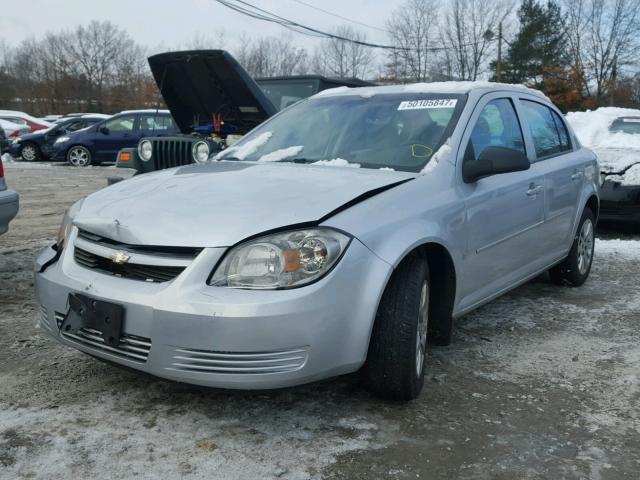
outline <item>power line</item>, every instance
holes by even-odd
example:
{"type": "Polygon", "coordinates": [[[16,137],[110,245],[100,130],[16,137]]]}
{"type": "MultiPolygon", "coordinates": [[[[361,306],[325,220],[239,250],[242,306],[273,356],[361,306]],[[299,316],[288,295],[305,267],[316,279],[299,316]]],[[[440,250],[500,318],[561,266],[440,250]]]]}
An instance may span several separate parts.
{"type": "Polygon", "coordinates": [[[345,17],[335,13],[305,2],[301,0],[290,0],[299,4],[304,5],[315,10],[319,11],[334,17],[356,24],[365,27],[373,29],[390,34],[391,33],[389,30],[368,24],[352,19],[345,17]]]}
{"type": "MultiPolygon", "coordinates": [[[[407,52],[415,49],[390,45],[376,44],[349,38],[327,32],[293,21],[251,4],[243,0],[214,0],[224,6],[247,16],[257,19],[280,25],[295,32],[318,38],[329,38],[352,43],[368,47],[389,50],[403,51],[407,52]]],[[[423,51],[437,51],[454,50],[460,47],[466,47],[480,44],[480,42],[472,42],[452,47],[441,46],[435,47],[427,47],[423,51]]]]}
{"type": "Polygon", "coordinates": [[[231,0],[215,0],[219,3],[231,9],[250,17],[278,24],[296,32],[312,36],[318,36],[340,40],[373,48],[377,48],[391,50],[408,50],[405,48],[389,45],[377,44],[348,38],[327,32],[295,22],[258,7],[242,0],[235,0],[236,3],[232,3],[231,0]]]}

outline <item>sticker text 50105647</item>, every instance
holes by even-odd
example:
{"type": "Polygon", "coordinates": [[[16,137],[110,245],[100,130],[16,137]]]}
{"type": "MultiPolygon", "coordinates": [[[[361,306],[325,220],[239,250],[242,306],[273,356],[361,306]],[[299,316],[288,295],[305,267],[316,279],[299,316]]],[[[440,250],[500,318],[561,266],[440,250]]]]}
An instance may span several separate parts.
{"type": "Polygon", "coordinates": [[[398,110],[434,109],[449,108],[454,108],[457,103],[457,99],[423,99],[425,100],[420,100],[402,101],[398,107],[398,110]]]}

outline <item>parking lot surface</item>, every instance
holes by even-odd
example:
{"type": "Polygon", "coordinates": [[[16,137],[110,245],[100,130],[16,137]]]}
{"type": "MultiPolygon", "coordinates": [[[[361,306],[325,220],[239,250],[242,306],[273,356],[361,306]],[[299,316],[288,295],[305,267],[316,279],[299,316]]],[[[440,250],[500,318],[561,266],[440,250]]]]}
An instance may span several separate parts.
{"type": "Polygon", "coordinates": [[[424,393],[418,400],[407,404],[380,401],[359,387],[356,375],[292,389],[254,393],[211,390],[161,380],[112,366],[55,343],[36,327],[37,306],[34,301],[32,263],[38,250],[54,240],[64,210],[81,197],[106,185],[106,177],[122,173],[109,167],[78,169],[60,165],[11,163],[5,166],[8,183],[21,194],[21,209],[8,234],[0,237],[0,478],[15,479],[119,478],[268,479],[378,479],[452,478],[467,479],[637,479],[640,468],[640,234],[608,232],[598,238],[592,276],[582,288],[560,288],[541,277],[457,321],[452,346],[431,348],[424,393]]]}

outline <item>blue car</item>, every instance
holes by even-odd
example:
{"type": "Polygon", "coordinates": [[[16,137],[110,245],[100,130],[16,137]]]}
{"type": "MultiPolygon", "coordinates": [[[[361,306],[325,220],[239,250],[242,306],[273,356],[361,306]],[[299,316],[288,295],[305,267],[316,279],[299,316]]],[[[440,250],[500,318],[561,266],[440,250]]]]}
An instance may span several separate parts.
{"type": "Polygon", "coordinates": [[[151,136],[173,135],[179,131],[169,112],[165,110],[136,110],[121,112],[107,119],[88,128],[72,133],[58,137],[54,144],[53,160],[65,160],[73,166],[84,167],[91,165],[98,165],[104,162],[115,162],[118,153],[122,148],[135,147],[142,137],[151,136]]]}
{"type": "Polygon", "coordinates": [[[76,116],[61,120],[50,128],[19,136],[11,145],[9,150],[12,156],[16,157],[22,157],[23,161],[37,161],[49,159],[53,152],[53,148],[54,144],[59,137],[89,127],[110,117],[109,115],[95,114],[88,114],[86,115],[76,116]]]}

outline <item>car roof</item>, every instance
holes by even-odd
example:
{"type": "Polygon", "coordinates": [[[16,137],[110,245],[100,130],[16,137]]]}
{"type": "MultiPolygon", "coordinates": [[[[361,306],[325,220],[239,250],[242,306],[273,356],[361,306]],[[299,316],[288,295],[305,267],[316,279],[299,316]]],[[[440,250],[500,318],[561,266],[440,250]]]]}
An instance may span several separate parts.
{"type": "Polygon", "coordinates": [[[371,96],[378,94],[426,93],[447,94],[465,94],[476,93],[480,95],[493,92],[502,91],[532,94],[549,101],[548,97],[541,92],[537,90],[529,88],[523,85],[498,83],[494,82],[448,81],[446,82],[418,83],[397,85],[375,86],[353,88],[345,87],[340,87],[319,92],[315,97],[326,96],[354,95],[371,96]]]}
{"type": "Polygon", "coordinates": [[[143,109],[139,110],[127,110],[119,112],[113,115],[128,114],[151,113],[166,114],[170,114],[169,110],[151,109],[143,109]]]}

